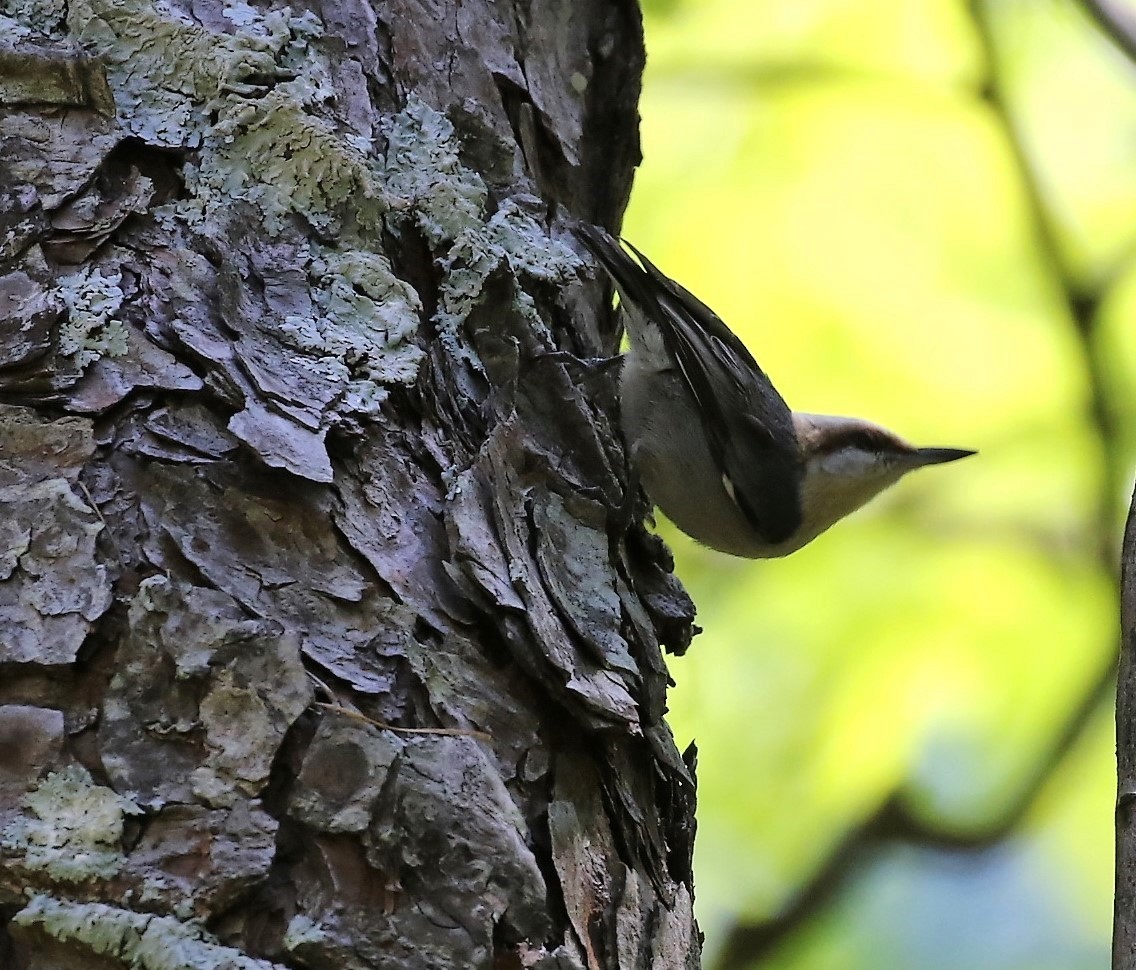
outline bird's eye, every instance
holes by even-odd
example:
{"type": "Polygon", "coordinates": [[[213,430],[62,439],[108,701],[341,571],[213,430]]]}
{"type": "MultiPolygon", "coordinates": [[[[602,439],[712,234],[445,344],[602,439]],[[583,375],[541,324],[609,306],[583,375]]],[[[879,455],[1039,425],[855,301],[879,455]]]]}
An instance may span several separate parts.
{"type": "Polygon", "coordinates": [[[846,440],[847,446],[851,447],[864,451],[872,451],[876,450],[876,443],[872,435],[864,431],[858,431],[849,435],[846,440]]]}

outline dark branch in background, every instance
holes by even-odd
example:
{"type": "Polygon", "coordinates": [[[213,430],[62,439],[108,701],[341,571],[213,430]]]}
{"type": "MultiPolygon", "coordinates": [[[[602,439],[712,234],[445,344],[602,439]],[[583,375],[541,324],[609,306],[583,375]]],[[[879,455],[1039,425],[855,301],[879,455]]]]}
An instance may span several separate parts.
{"type": "Polygon", "coordinates": [[[736,924],[731,930],[715,970],[747,970],[771,955],[775,949],[849,889],[872,861],[897,845],[975,853],[997,846],[1018,827],[1050,775],[1053,766],[1062,762],[1084,734],[1090,721],[1103,705],[1112,703],[1115,682],[1111,665],[1093,686],[1065,724],[1046,757],[1039,758],[1032,776],[1024,783],[1010,807],[981,830],[958,833],[934,827],[912,814],[899,793],[894,793],[865,824],[850,832],[788,906],[772,919],[756,925],[736,924]]]}
{"type": "MultiPolygon", "coordinates": [[[[730,933],[718,963],[718,970],[744,970],[764,958],[846,890],[873,859],[896,843],[973,852],[983,851],[1006,839],[1020,823],[1056,764],[1060,763],[1083,736],[1095,713],[1113,698],[1114,666],[1105,666],[1053,742],[1048,756],[1037,761],[1034,775],[1022,786],[1013,805],[982,831],[960,834],[935,828],[911,815],[898,792],[882,805],[876,815],[846,837],[788,907],[773,919],[757,925],[737,924],[730,933]]],[[[1113,501],[1126,473],[1119,463],[1117,422],[1105,395],[1104,359],[1095,334],[1102,294],[1087,290],[1069,271],[1038,180],[998,76],[995,41],[985,0],[970,0],[970,12],[978,31],[987,67],[987,82],[981,94],[1003,130],[1029,204],[1034,232],[1047,275],[1060,287],[1069,316],[1073,321],[1090,381],[1089,419],[1101,444],[1105,467],[1093,517],[1093,537],[1099,563],[1112,575],[1116,570],[1117,545],[1113,535],[1113,501]]],[[[1115,43],[1136,61],[1136,24],[1102,0],[1079,0],[1115,43]]],[[[1136,902],[1136,837],[1134,833],[1132,890],[1130,898],[1136,902]]],[[[1113,970],[1136,970],[1135,953],[1127,964],[1114,963],[1113,970]]],[[[1136,805],[1136,766],[1133,770],[1133,801],[1136,805]]],[[[1136,917],[1133,913],[1132,941],[1136,947],[1136,917]]],[[[1136,575],[1129,595],[1136,604],[1136,575]]],[[[1136,673],[1132,673],[1133,695],[1136,699],[1136,673]]],[[[1136,605],[1132,611],[1132,625],[1136,627],[1136,605]]],[[[1136,541],[1133,537],[1131,555],[1136,557],[1136,541]]]]}
{"type": "MultiPolygon", "coordinates": [[[[977,29],[988,74],[983,96],[1002,128],[1028,202],[1034,233],[1047,276],[1058,284],[1064,296],[1065,307],[1074,325],[1089,378],[1089,417],[1102,447],[1105,474],[1096,499],[1094,529],[1099,562],[1111,574],[1115,574],[1119,549],[1113,530],[1113,501],[1123,481],[1124,472],[1119,463],[1117,422],[1106,395],[1105,360],[1098,345],[1097,325],[1101,300],[1101,291],[1091,291],[1074,277],[1063,256],[1057,230],[1049,214],[1044,192],[998,74],[997,46],[987,0],[970,0],[970,12],[977,29]]],[[[1088,6],[1094,5],[1094,0],[1081,0],[1088,6]]]]}
{"type": "Polygon", "coordinates": [[[1080,5],[1112,42],[1131,60],[1136,61],[1136,18],[1129,11],[1121,9],[1119,5],[1109,0],[1079,0],[1080,5]]]}
{"type": "MultiPolygon", "coordinates": [[[[1077,0],[1078,4],[1106,38],[1136,66],[1136,14],[1125,9],[1110,0],[1077,0]]],[[[1100,288],[1102,291],[1129,266],[1136,257],[1136,239],[1130,241],[1128,248],[1115,259],[1113,267],[1100,288]]]]}

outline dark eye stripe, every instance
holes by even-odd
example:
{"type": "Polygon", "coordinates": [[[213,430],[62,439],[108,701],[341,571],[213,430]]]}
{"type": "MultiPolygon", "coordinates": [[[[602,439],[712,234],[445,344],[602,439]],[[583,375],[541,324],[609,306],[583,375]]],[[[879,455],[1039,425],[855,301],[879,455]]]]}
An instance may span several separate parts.
{"type": "Polygon", "coordinates": [[[852,446],[865,451],[876,450],[882,442],[879,440],[879,436],[875,436],[866,431],[858,431],[848,436],[845,441],[845,446],[852,446]]]}
{"type": "Polygon", "coordinates": [[[867,429],[856,428],[849,430],[826,441],[820,451],[823,455],[847,448],[854,448],[867,452],[890,451],[896,450],[896,442],[884,432],[867,429]]]}

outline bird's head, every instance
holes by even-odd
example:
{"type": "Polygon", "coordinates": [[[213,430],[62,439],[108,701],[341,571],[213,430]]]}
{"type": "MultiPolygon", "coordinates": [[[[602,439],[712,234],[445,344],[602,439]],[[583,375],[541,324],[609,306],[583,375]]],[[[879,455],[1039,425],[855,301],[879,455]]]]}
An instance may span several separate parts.
{"type": "Polygon", "coordinates": [[[884,428],[861,419],[832,416],[794,413],[793,419],[804,467],[802,486],[803,531],[814,537],[837,521],[863,505],[911,471],[924,466],[949,462],[974,454],[971,450],[948,448],[918,448],[884,428]]]}

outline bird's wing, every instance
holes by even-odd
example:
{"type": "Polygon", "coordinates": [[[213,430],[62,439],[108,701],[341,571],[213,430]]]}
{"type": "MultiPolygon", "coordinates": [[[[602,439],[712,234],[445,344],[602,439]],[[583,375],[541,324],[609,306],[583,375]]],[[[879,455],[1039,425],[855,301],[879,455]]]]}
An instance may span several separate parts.
{"type": "Polygon", "coordinates": [[[656,322],[699,408],[709,448],[722,471],[724,487],[758,533],[771,544],[785,540],[797,530],[801,521],[800,492],[801,463],[789,407],[737,336],[711,309],[660,271],[634,247],[628,244],[642,265],[635,263],[610,235],[586,225],[578,229],[579,236],[611,274],[625,299],[635,302],[648,318],[656,322]]]}

